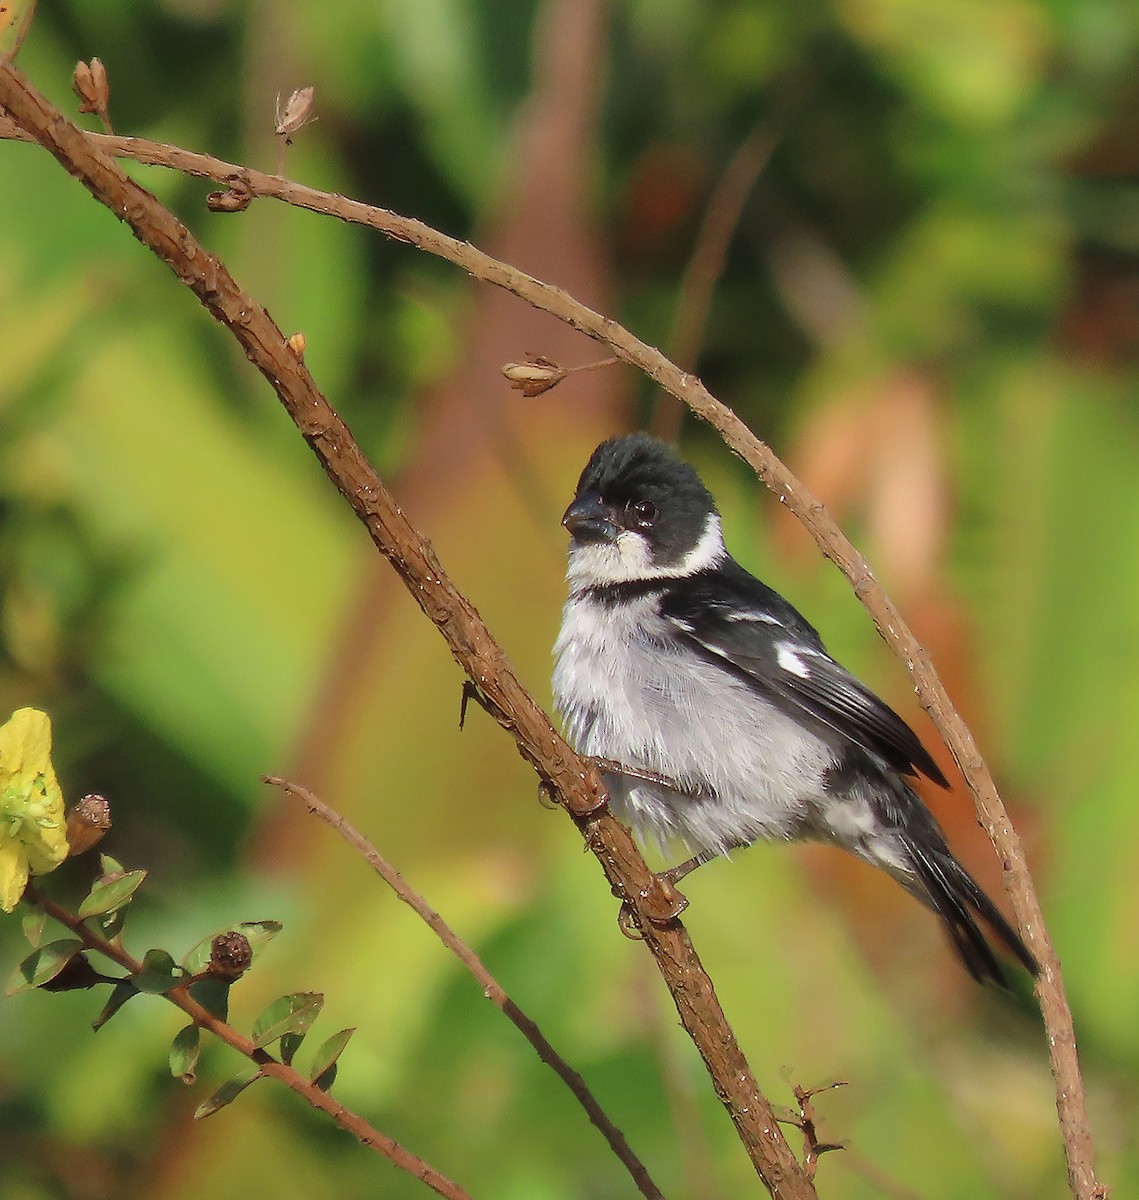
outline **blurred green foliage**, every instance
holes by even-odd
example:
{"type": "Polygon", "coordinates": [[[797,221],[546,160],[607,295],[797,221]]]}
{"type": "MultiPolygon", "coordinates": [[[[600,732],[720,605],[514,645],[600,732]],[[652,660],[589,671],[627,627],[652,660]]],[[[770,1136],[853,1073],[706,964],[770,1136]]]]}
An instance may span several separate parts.
{"type": "MultiPolygon", "coordinates": [[[[254,371],[186,293],[41,150],[0,143],[0,716],[28,704],[51,712],[64,794],[103,791],[114,807],[113,854],[150,875],[134,906],[135,952],[161,944],[179,958],[207,932],[247,919],[283,919],[286,930],[231,1002],[238,1025],[283,991],[321,990],[328,1028],[360,1028],[338,1065],[336,1094],[473,1192],[512,1200],[629,1195],[631,1188],[569,1096],[426,932],[333,838],[263,792],[257,775],[298,766],[405,870],[584,1075],[670,1197],[755,1194],[757,1185],[643,954],[616,933],[612,901],[565,820],[542,811],[506,737],[476,713],[456,732],[460,679],[443,646],[385,570],[254,371]],[[359,621],[370,631],[356,672],[338,676],[359,621]]],[[[1135,965],[1139,820],[1131,765],[1139,704],[1139,426],[1134,399],[1139,348],[1139,8],[1129,0],[705,0],[615,0],[596,39],[597,126],[589,128],[583,223],[614,279],[607,310],[652,344],[667,345],[682,279],[706,205],[737,146],[760,127],[775,147],[743,210],[713,300],[697,369],[712,389],[803,471],[858,539],[944,669],[1024,829],[1077,1017],[1103,1177],[1122,1194],[1139,1183],[1139,972],[1135,965]]],[[[824,852],[758,848],[691,881],[689,925],[763,1087],[788,1104],[791,1083],[851,1082],[817,1101],[826,1135],[850,1144],[820,1165],[821,1195],[1040,1198],[1066,1195],[1043,1040],[1029,999],[982,996],[959,976],[931,921],[896,890],[824,852]]],[[[473,240],[507,220],[525,153],[515,132],[543,78],[531,43],[569,0],[336,0],[304,7],[194,0],[41,3],[18,64],[69,112],[72,64],[98,54],[108,66],[116,128],[273,169],[273,97],[313,83],[319,118],[288,152],[290,176],[401,211],[473,240]]],[[[543,699],[561,587],[557,512],[534,523],[524,480],[561,502],[578,470],[573,384],[525,405],[489,375],[468,379],[521,425],[542,419],[553,433],[506,487],[471,468],[450,491],[430,458],[432,397],[461,366],[483,293],[452,268],[363,230],[259,201],[241,217],[207,215],[204,182],[132,165],[289,329],[304,330],[313,373],[385,474],[407,483],[417,520],[543,699]]],[[[165,1054],[179,1015],[142,998],[93,1036],[94,997],[27,993],[0,1005],[0,1191],[12,1200],[137,1196],[420,1197],[425,1191],[266,1084],[201,1126],[188,1122],[196,1104],[241,1064],[207,1043],[193,1091],[171,1079],[165,1054]]],[[[803,606],[841,658],[906,707],[906,686],[834,570],[815,559],[709,431],[685,424],[681,442],[714,485],[738,556],[803,606]]],[[[961,793],[938,810],[991,890],[1000,885],[961,793]]],[[[646,384],[629,381],[605,433],[661,414],[646,384]]],[[[27,952],[14,918],[0,924],[4,974],[27,952]]],[[[75,862],[52,884],[79,899],[91,882],[75,862]]]]}

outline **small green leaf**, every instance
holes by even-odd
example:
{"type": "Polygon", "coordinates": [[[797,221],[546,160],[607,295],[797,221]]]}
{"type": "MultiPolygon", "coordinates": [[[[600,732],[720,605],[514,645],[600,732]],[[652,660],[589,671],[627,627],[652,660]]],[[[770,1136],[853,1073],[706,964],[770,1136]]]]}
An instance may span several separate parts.
{"type": "Polygon", "coordinates": [[[153,994],[166,993],[184,977],[184,971],[174,961],[167,951],[159,949],[152,949],[147,951],[143,958],[142,969],[133,979],[134,985],[141,991],[153,994]]]}
{"type": "Polygon", "coordinates": [[[82,919],[116,911],[126,904],[146,877],[147,872],[140,869],[116,875],[106,876],[96,882],[77,910],[77,915],[82,919]]]}
{"type": "Polygon", "coordinates": [[[37,907],[25,907],[22,917],[22,926],[24,935],[31,946],[35,948],[40,946],[46,922],[46,911],[37,907]]]}
{"type": "Polygon", "coordinates": [[[112,912],[98,915],[97,922],[104,937],[108,940],[113,940],[120,935],[126,919],[127,907],[124,906],[112,912]]]}
{"type": "Polygon", "coordinates": [[[287,1064],[291,1064],[296,1053],[305,1038],[305,1033],[287,1033],[282,1035],[280,1043],[280,1053],[281,1061],[287,1064]]]}
{"type": "Polygon", "coordinates": [[[328,1038],[315,1052],[310,1072],[310,1079],[317,1086],[326,1091],[330,1088],[335,1077],[337,1061],[353,1035],[356,1031],[355,1027],[342,1030],[328,1038]]]}
{"type": "Polygon", "coordinates": [[[236,929],[245,935],[255,956],[283,929],[283,923],[273,920],[242,922],[236,929]]]}
{"type": "Polygon", "coordinates": [[[102,1011],[92,1022],[92,1028],[96,1032],[111,1019],[128,1000],[141,993],[131,980],[125,979],[116,983],[102,1011]]]}
{"type": "Polygon", "coordinates": [[[210,960],[212,942],[219,934],[233,931],[243,933],[249,942],[255,958],[259,951],[284,928],[281,922],[268,920],[243,922],[211,934],[195,945],[183,959],[182,964],[190,974],[195,975],[204,971],[210,960]]]}
{"type": "Polygon", "coordinates": [[[12,996],[41,986],[52,979],[61,972],[73,956],[83,948],[83,943],[77,939],[68,938],[54,941],[36,949],[19,964],[8,980],[5,994],[12,996]]]}
{"type": "Polygon", "coordinates": [[[196,1077],[195,1073],[200,1051],[200,1031],[197,1025],[191,1024],[182,1029],[174,1038],[171,1046],[169,1059],[172,1076],[188,1085],[192,1084],[196,1077]]]}
{"type": "Polygon", "coordinates": [[[303,1035],[309,1029],[319,1013],[323,1004],[323,996],[318,993],[296,993],[280,997],[265,1008],[255,1021],[252,1030],[252,1038],[257,1047],[262,1048],[288,1033],[303,1035]]]}
{"type": "Polygon", "coordinates": [[[121,875],[126,873],[124,866],[110,856],[101,852],[100,857],[101,875],[105,877],[115,875],[121,875]]]}
{"type": "Polygon", "coordinates": [[[191,985],[188,990],[191,997],[199,1003],[212,1015],[223,1021],[228,1021],[228,1000],[231,980],[204,979],[191,985]]]}
{"type": "Polygon", "coordinates": [[[260,1071],[255,1069],[233,1078],[220,1086],[211,1097],[200,1105],[195,1112],[194,1117],[199,1120],[206,1118],[232,1102],[240,1093],[260,1076],[260,1071]]]}

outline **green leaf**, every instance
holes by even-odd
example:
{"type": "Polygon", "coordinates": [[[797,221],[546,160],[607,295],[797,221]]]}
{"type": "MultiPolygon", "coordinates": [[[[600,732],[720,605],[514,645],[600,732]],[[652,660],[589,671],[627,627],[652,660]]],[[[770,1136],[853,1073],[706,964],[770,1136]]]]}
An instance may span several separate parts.
{"type": "Polygon", "coordinates": [[[19,964],[8,980],[6,994],[10,996],[39,987],[56,977],[64,968],[73,956],[83,948],[83,943],[77,939],[69,938],[54,941],[36,949],[19,964]]]}
{"type": "Polygon", "coordinates": [[[134,985],[141,991],[153,994],[159,994],[167,992],[183,978],[185,973],[174,961],[172,957],[166,950],[152,949],[147,951],[143,959],[141,971],[133,979],[134,985]]]}
{"type": "Polygon", "coordinates": [[[273,920],[242,922],[236,929],[245,935],[255,956],[283,929],[283,923],[273,920]]]}
{"type": "Polygon", "coordinates": [[[283,929],[282,922],[267,920],[245,922],[219,930],[203,939],[191,949],[183,959],[182,964],[190,974],[195,975],[204,971],[210,960],[212,942],[219,934],[233,931],[243,933],[248,940],[255,959],[260,950],[283,929]]]}
{"type": "Polygon", "coordinates": [[[99,915],[97,922],[104,937],[108,940],[113,940],[119,936],[125,923],[127,908],[124,906],[112,912],[99,915]]]}
{"type": "Polygon", "coordinates": [[[92,1029],[97,1032],[122,1008],[124,1004],[134,996],[140,994],[138,989],[131,980],[125,979],[116,983],[102,1011],[92,1022],[92,1029]]]}
{"type": "Polygon", "coordinates": [[[319,1013],[323,1004],[323,995],[316,993],[297,993],[279,997],[264,1009],[253,1024],[252,1037],[256,1046],[262,1048],[288,1033],[303,1035],[309,1029],[319,1013]]]}
{"type": "Polygon", "coordinates": [[[34,907],[26,907],[22,917],[22,926],[25,937],[32,947],[40,947],[47,914],[43,909],[34,907]]]}
{"type": "Polygon", "coordinates": [[[311,1081],[326,1092],[331,1086],[335,1076],[337,1060],[356,1031],[355,1027],[344,1029],[328,1038],[315,1052],[310,1072],[311,1081]]]}
{"type": "Polygon", "coordinates": [[[228,1020],[228,1000],[231,980],[204,979],[192,984],[188,990],[191,997],[199,1003],[212,1015],[223,1021],[228,1020]]]}
{"type": "Polygon", "coordinates": [[[109,855],[100,853],[101,877],[123,875],[127,873],[125,867],[109,855]]]}
{"type": "Polygon", "coordinates": [[[195,1112],[194,1117],[198,1120],[206,1118],[232,1102],[240,1093],[260,1076],[259,1069],[253,1069],[227,1081],[218,1088],[211,1097],[200,1105],[195,1112]]]}
{"type": "Polygon", "coordinates": [[[280,1053],[281,1061],[287,1064],[291,1064],[296,1053],[305,1038],[305,1033],[287,1033],[282,1035],[280,1043],[280,1053]]]}
{"type": "Polygon", "coordinates": [[[127,903],[146,877],[147,871],[140,869],[116,875],[106,876],[97,881],[79,907],[77,914],[81,919],[116,911],[127,903]]]}
{"type": "Polygon", "coordinates": [[[172,1076],[188,1085],[194,1083],[196,1076],[196,1068],[200,1052],[200,1031],[197,1025],[191,1024],[181,1029],[172,1041],[169,1058],[172,1076]]]}

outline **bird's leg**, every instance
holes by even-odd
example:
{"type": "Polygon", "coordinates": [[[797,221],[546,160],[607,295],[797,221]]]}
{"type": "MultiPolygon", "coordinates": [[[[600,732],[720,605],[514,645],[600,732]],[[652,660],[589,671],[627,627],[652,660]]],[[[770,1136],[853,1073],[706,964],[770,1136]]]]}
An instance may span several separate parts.
{"type": "Polygon", "coordinates": [[[656,878],[670,885],[675,885],[688,874],[719,856],[718,852],[713,850],[704,850],[681,863],[666,870],[657,873],[656,878]]]}
{"type": "Polygon", "coordinates": [[[700,793],[662,774],[639,767],[630,767],[616,760],[600,757],[593,757],[589,760],[600,772],[612,774],[631,779],[664,787],[680,795],[693,799],[702,798],[700,793]]]}

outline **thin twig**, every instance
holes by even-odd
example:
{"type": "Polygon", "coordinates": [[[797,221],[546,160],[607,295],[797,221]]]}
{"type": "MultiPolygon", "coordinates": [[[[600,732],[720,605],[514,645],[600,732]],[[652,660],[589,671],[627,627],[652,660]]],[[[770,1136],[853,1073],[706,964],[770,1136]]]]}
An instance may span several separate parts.
{"type": "MultiPolygon", "coordinates": [[[[687,372],[695,369],[716,285],[723,272],[728,250],[748,197],[769,160],[778,140],[764,121],[744,139],[729,161],[707,204],[679,290],[674,324],[668,340],[669,357],[687,372]]],[[[658,405],[653,420],[653,433],[668,440],[676,440],[683,409],[674,404],[658,405]]]]}
{"type": "MultiPolygon", "coordinates": [[[[513,734],[518,750],[569,812],[640,931],[665,980],[686,1030],[698,1049],[742,1143],[769,1192],[780,1200],[807,1200],[817,1195],[778,1127],[772,1107],[760,1091],[687,932],[677,919],[661,920],[662,891],[625,827],[607,812],[607,796],[596,770],[575,754],[522,685],[476,610],[446,576],[429,543],[409,522],[282,332],[261,305],[239,287],[221,261],[206,251],[186,226],[107,157],[98,143],[40,95],[14,67],[0,63],[0,104],[100,201],[129,224],[136,237],[167,264],[235,338],[268,381],[322,465],[427,616],[443,634],[454,657],[478,688],[501,725],[513,734]]],[[[630,360],[624,344],[637,341],[614,324],[578,305],[563,292],[531,278],[419,223],[384,213],[402,239],[431,245],[481,276],[519,293],[530,292],[574,315],[566,318],[596,338],[604,329],[618,356],[630,360]]],[[[382,211],[334,197],[337,213],[379,217],[382,211]]],[[[255,173],[256,180],[294,194],[297,186],[255,173]]],[[[326,204],[320,194],[304,188],[310,201],[326,204]]]]}
{"type": "MultiPolygon", "coordinates": [[[[362,1143],[387,1157],[393,1164],[410,1173],[447,1200],[471,1200],[469,1194],[401,1144],[377,1130],[363,1118],[334,1099],[329,1093],[301,1075],[290,1065],[280,1061],[205,1008],[190,995],[186,984],[181,984],[162,994],[163,998],[182,1010],[193,1022],[239,1052],[257,1066],[261,1075],[277,1079],[300,1096],[312,1107],[326,1113],[335,1123],[362,1143]]],[[[118,940],[109,941],[93,930],[88,923],[31,887],[25,894],[25,899],[41,908],[55,920],[76,934],[87,948],[109,959],[134,976],[143,971],[143,964],[126,951],[118,940]]]]}
{"type": "Polygon", "coordinates": [[[635,1182],[642,1195],[652,1200],[664,1199],[643,1165],[629,1146],[623,1133],[606,1114],[581,1077],[552,1046],[534,1021],[518,1007],[474,952],[427,902],[380,853],[372,843],[343,817],[303,786],[279,777],[265,775],[262,780],[300,801],[311,813],[327,823],[373,868],[403,902],[413,910],[467,969],[483,989],[484,995],[501,1010],[531,1044],[543,1062],[547,1063],[572,1092],[635,1182]]]}
{"type": "MultiPolygon", "coordinates": [[[[1078,1200],[1102,1200],[1108,1193],[1095,1176],[1094,1150],[1072,1019],[1058,959],[1048,933],[1022,845],[969,728],[954,707],[928,656],[876,579],[869,566],[823,506],[766,445],[696,379],[615,322],[577,302],[566,293],[416,220],[203,155],[145,140],[82,133],[50,106],[23,103],[30,90],[13,67],[0,69],[0,101],[27,130],[0,126],[0,135],[40,141],[94,191],[91,180],[71,159],[104,160],[101,151],[244,187],[253,195],[277,198],[292,205],[367,226],[443,258],[483,281],[501,287],[607,346],[705,419],[803,524],[821,550],[842,571],[888,645],[908,671],[923,709],[928,713],[953,756],[973,796],[976,810],[1002,865],[1004,881],[1022,936],[1041,967],[1035,988],[1045,1026],[1071,1191],[1078,1200]],[[51,126],[65,121],[70,132],[59,131],[61,144],[53,141],[51,126]]],[[[572,762],[555,745],[558,767],[556,787],[573,809],[574,797],[582,797],[560,773],[572,762]]],[[[317,436],[319,421],[294,416],[310,443],[317,436]]],[[[445,614],[433,615],[422,592],[417,598],[447,636],[445,614]]],[[[543,768],[519,735],[522,754],[542,772],[543,768]]],[[[183,275],[216,316],[199,283],[183,275]]],[[[321,456],[327,469],[344,491],[342,480],[321,456]]],[[[448,638],[457,659],[466,667],[455,642],[448,638]]],[[[255,358],[260,369],[274,382],[270,369],[255,358]]],[[[599,791],[599,782],[590,772],[586,781],[599,791]]]]}

